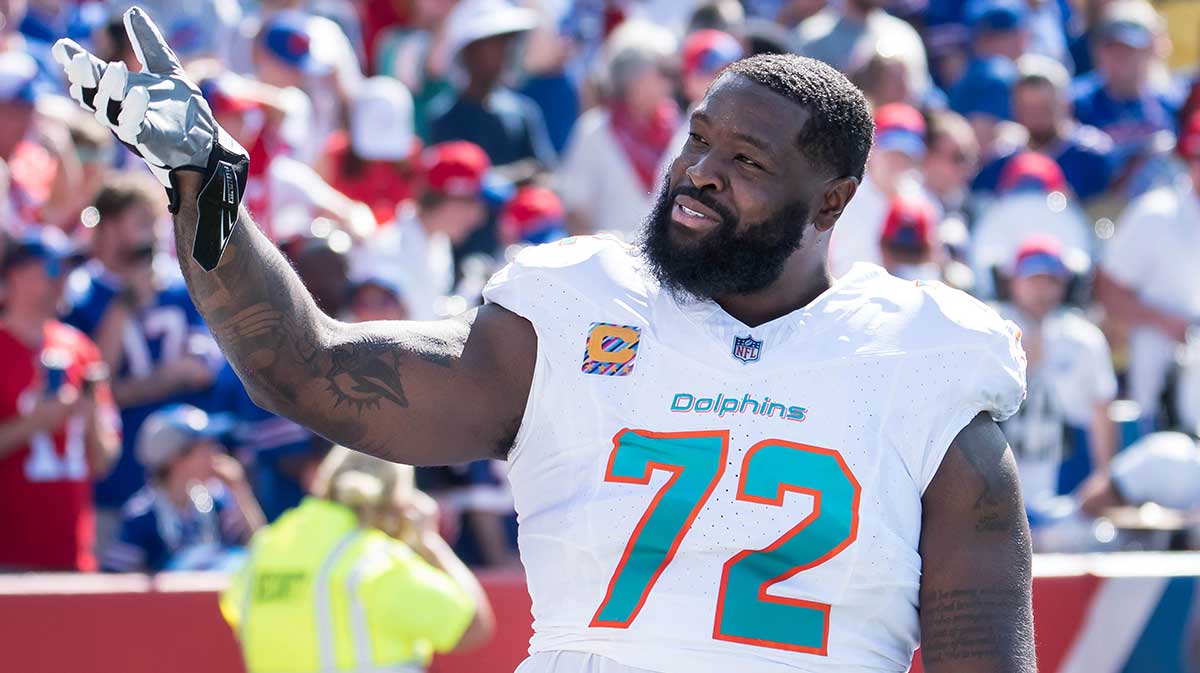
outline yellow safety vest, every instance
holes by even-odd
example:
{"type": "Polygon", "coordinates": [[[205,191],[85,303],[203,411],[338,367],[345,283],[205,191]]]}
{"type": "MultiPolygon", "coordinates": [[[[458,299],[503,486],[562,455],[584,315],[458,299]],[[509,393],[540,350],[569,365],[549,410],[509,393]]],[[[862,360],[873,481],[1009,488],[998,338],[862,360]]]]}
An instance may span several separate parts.
{"type": "Polygon", "coordinates": [[[355,514],[343,505],[316,498],[308,498],[255,535],[247,562],[220,598],[221,611],[238,636],[249,673],[358,673],[423,671],[435,651],[446,652],[455,646],[474,616],[474,601],[448,575],[428,564],[407,546],[376,529],[359,528],[355,514]]]}

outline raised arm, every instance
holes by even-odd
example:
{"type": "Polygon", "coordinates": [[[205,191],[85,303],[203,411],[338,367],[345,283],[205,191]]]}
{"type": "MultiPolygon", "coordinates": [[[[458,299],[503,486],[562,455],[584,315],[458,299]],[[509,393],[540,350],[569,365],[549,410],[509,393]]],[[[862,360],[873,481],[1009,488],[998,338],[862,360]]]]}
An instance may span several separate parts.
{"type": "Polygon", "coordinates": [[[124,14],[125,28],[142,70],[133,74],[120,62],[104,63],[67,38],[56,43],[52,53],[66,71],[71,96],[138,154],[171,195],[178,255],[191,296],[254,401],[269,410],[292,419],[341,444],[388,459],[417,464],[445,464],[506,453],[521,421],[532,375],[537,342],[532,326],[524,319],[493,305],[457,319],[438,322],[344,324],[322,314],[292,268],[239,206],[249,165],[246,151],[217,124],[210,109],[149,17],[135,6],[124,14]]]}
{"type": "Polygon", "coordinates": [[[243,211],[219,262],[212,271],[205,271],[190,257],[196,227],[195,197],[199,189],[200,174],[183,173],[178,180],[182,204],[174,218],[179,259],[191,296],[256,404],[308,427],[338,443],[388,459],[415,464],[443,464],[506,454],[522,417],[532,375],[537,339],[528,321],[495,305],[456,318],[437,322],[377,322],[352,325],[333,320],[320,311],[292,267],[243,211]]]}
{"type": "Polygon", "coordinates": [[[920,550],[923,566],[920,593],[921,650],[924,669],[930,673],[1036,673],[1031,602],[1031,542],[1020,491],[1015,460],[998,426],[985,414],[981,414],[957,435],[923,497],[923,517],[920,550]]]}

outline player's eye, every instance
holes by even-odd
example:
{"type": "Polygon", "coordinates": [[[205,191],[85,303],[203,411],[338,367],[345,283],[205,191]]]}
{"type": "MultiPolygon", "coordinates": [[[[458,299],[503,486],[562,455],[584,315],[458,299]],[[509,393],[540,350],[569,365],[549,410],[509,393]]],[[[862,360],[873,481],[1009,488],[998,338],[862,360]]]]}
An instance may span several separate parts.
{"type": "Polygon", "coordinates": [[[738,154],[734,160],[747,166],[761,170],[763,168],[762,165],[750,158],[744,155],[738,154]]]}
{"type": "Polygon", "coordinates": [[[707,145],[707,141],[703,137],[698,134],[694,132],[689,132],[688,136],[690,142],[696,143],[702,145],[707,145]]]}

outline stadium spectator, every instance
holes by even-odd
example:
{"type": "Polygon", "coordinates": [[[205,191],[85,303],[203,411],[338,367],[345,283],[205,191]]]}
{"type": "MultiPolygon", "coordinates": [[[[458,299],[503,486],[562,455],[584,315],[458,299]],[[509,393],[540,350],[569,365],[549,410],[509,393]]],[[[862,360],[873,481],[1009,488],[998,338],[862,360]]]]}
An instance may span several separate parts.
{"type": "Polygon", "coordinates": [[[1028,393],[1019,413],[1001,425],[1017,458],[1025,501],[1035,507],[1043,500],[1073,491],[1091,472],[1105,470],[1116,449],[1116,429],[1107,412],[1116,395],[1117,383],[1107,342],[1102,332],[1081,313],[1064,305],[1072,275],[1062,260],[1060,242],[1045,236],[1025,238],[1007,272],[1009,301],[998,306],[1000,314],[1018,325],[1027,359],[1028,393]]]}
{"type": "Polygon", "coordinates": [[[470,649],[490,640],[494,626],[490,603],[476,579],[438,534],[436,505],[413,485],[413,469],[336,446],[320,467],[311,496],[258,534],[248,559],[221,598],[221,610],[238,637],[248,673],[331,669],[360,671],[426,667],[434,653],[470,649]],[[328,628],[328,624],[356,623],[364,646],[354,647],[351,630],[328,628]],[[294,639],[295,632],[323,631],[329,637],[294,639]]]}
{"type": "Polygon", "coordinates": [[[330,186],[317,170],[300,158],[304,147],[311,145],[312,123],[309,101],[303,91],[293,88],[282,89],[228,72],[221,72],[200,80],[199,85],[219,124],[249,152],[250,164],[244,200],[246,207],[273,240],[282,244],[294,237],[308,235],[312,220],[319,217],[335,223],[337,228],[359,238],[374,230],[376,222],[368,206],[352,199],[330,186]]]}
{"type": "Polygon", "coordinates": [[[0,520],[4,521],[0,542],[0,568],[8,570],[95,570],[93,551],[95,527],[91,485],[111,468],[120,450],[119,425],[106,379],[106,371],[95,344],[80,332],[55,320],[55,311],[61,299],[70,253],[60,231],[31,229],[20,238],[9,242],[0,258],[0,384],[0,520]]]}
{"type": "Polygon", "coordinates": [[[409,6],[407,21],[390,26],[379,32],[371,58],[376,74],[395,78],[408,88],[414,100],[414,128],[419,138],[429,140],[428,106],[436,97],[452,90],[449,80],[449,58],[445,27],[446,20],[457,0],[414,0],[409,6]]]}
{"type": "Polygon", "coordinates": [[[1168,79],[1159,60],[1158,51],[1165,29],[1162,19],[1145,0],[1120,0],[1105,7],[1093,37],[1096,70],[1076,80],[1073,106],[1076,118],[1084,124],[1096,127],[1107,133],[1114,141],[1121,173],[1129,176],[1158,151],[1156,133],[1175,133],[1176,117],[1181,102],[1178,94],[1168,79]]]}
{"type": "Polygon", "coordinates": [[[888,3],[883,0],[847,0],[841,3],[829,3],[824,9],[800,23],[796,29],[798,53],[826,62],[842,71],[849,71],[852,57],[857,53],[868,53],[876,50],[894,54],[905,62],[915,97],[920,99],[925,96],[931,85],[924,44],[916,30],[906,22],[887,13],[884,8],[888,3]]]}
{"type": "Polygon", "coordinates": [[[650,209],[651,193],[657,184],[660,162],[670,146],[680,120],[679,110],[672,96],[673,83],[668,74],[670,61],[675,55],[675,41],[669,32],[652,24],[627,22],[615,31],[605,44],[604,67],[604,103],[584,113],[575,126],[556,179],[567,212],[568,230],[574,234],[609,232],[627,236],[635,232],[650,209]]]}
{"type": "Polygon", "coordinates": [[[389,280],[385,274],[377,271],[368,273],[357,279],[351,284],[348,302],[350,317],[353,322],[364,322],[376,320],[409,320],[409,313],[400,286],[389,280]]]}
{"type": "MultiPolygon", "coordinates": [[[[1094,127],[1080,124],[1071,117],[1068,73],[1062,65],[1040,56],[1025,56],[1018,60],[1019,77],[1014,84],[1011,96],[1014,120],[1026,129],[1028,136],[1025,148],[1048,156],[1058,163],[1070,188],[1081,202],[1103,195],[1111,183],[1115,167],[1114,147],[1110,136],[1094,127]]],[[[971,185],[975,191],[995,193],[1002,172],[1020,150],[1015,148],[1010,152],[998,156],[982,168],[971,185]]]]}
{"type": "Polygon", "coordinates": [[[969,125],[963,117],[949,110],[932,111],[928,116],[926,135],[927,151],[921,166],[925,189],[936,199],[945,217],[956,213],[966,222],[970,223],[967,208],[969,182],[979,163],[979,147],[969,125]]]}
{"type": "Polygon", "coordinates": [[[863,261],[877,264],[881,262],[879,243],[890,200],[896,193],[921,191],[919,168],[926,153],[924,120],[919,111],[907,104],[897,103],[880,107],[875,112],[875,141],[864,179],[833,230],[830,246],[830,270],[835,275],[845,274],[854,262],[863,261]]]}
{"type": "Polygon", "coordinates": [[[74,239],[81,242],[87,238],[87,231],[81,227],[83,213],[91,204],[111,174],[117,149],[110,133],[95,121],[93,117],[82,113],[70,116],[66,127],[69,134],[69,143],[79,167],[78,178],[69,187],[57,203],[47,203],[48,208],[43,209],[43,219],[48,223],[56,224],[61,229],[71,234],[74,239]]]}
{"type": "Polygon", "coordinates": [[[319,308],[330,317],[339,318],[344,315],[347,305],[350,269],[350,261],[347,254],[351,244],[347,238],[334,233],[327,237],[313,235],[295,239],[282,249],[313,296],[319,308]]]}
{"type": "Polygon", "coordinates": [[[849,75],[852,82],[861,89],[875,108],[892,103],[917,104],[921,102],[915,99],[904,62],[894,55],[876,51],[870,54],[862,65],[856,67],[849,75]]]}
{"type": "Polygon", "coordinates": [[[399,204],[413,196],[416,178],[416,162],[422,146],[413,132],[413,98],[404,85],[389,77],[374,77],[364,81],[351,98],[348,131],[335,131],[328,142],[319,172],[327,183],[349,198],[369,205],[379,225],[392,219],[399,204]]]}
{"type": "Polygon", "coordinates": [[[690,133],[690,116],[712,82],[724,67],[744,56],[744,49],[733,35],[720,31],[708,29],[691,33],[684,39],[681,49],[681,72],[680,91],[687,106],[685,114],[659,160],[657,175],[664,175],[677,154],[687,141],[690,133]]]}
{"type": "Polygon", "coordinates": [[[933,206],[924,195],[917,193],[893,195],[884,219],[879,244],[882,265],[890,274],[907,280],[920,281],[941,280],[940,256],[938,247],[936,214],[933,206]]]}
{"type": "Polygon", "coordinates": [[[217,569],[228,567],[230,550],[247,544],[251,535],[266,522],[239,462],[224,451],[219,437],[229,429],[224,419],[218,419],[191,405],[173,405],[151,413],[140,428],[136,442],[136,455],[149,474],[148,484],[130,499],[123,508],[116,540],[104,550],[101,561],[103,570],[115,572],[156,572],[164,570],[217,569]]]}
{"type": "Polygon", "coordinates": [[[574,3],[559,6],[558,12],[548,3],[534,3],[533,7],[540,4],[540,19],[537,27],[532,30],[524,44],[522,81],[518,91],[535,102],[542,113],[549,139],[556,154],[560,155],[565,149],[574,125],[581,111],[581,97],[577,87],[575,68],[579,61],[579,46],[576,40],[561,30],[563,18],[558,14],[573,11],[574,3]]]}
{"type": "Polygon", "coordinates": [[[1136,199],[1121,216],[1114,237],[1107,242],[1095,283],[1095,295],[1110,317],[1130,328],[1128,387],[1129,397],[1139,404],[1146,419],[1156,419],[1165,385],[1174,362],[1176,346],[1184,341],[1190,328],[1200,321],[1200,275],[1196,269],[1196,260],[1200,258],[1200,213],[1196,193],[1200,186],[1200,114],[1196,114],[1185,127],[1175,151],[1185,164],[1189,178],[1184,186],[1161,186],[1136,199]]]}
{"type": "MultiPolygon", "coordinates": [[[[254,76],[265,84],[282,89],[290,89],[302,92],[307,96],[305,113],[311,116],[303,144],[293,147],[297,157],[304,161],[311,161],[317,157],[330,133],[340,126],[343,107],[347,102],[349,93],[358,85],[357,79],[349,80],[337,66],[336,52],[317,46],[322,44],[318,37],[330,39],[313,28],[314,17],[296,10],[286,10],[272,15],[264,22],[255,40],[252,54],[254,76]]],[[[292,94],[295,104],[299,104],[299,96],[292,94]]]]}
{"type": "Polygon", "coordinates": [[[1065,262],[1073,272],[1086,273],[1090,267],[1096,244],[1092,228],[1070,192],[1061,169],[1053,160],[1039,153],[1025,151],[1015,156],[1006,166],[1000,177],[997,199],[980,212],[972,232],[969,260],[975,279],[975,294],[982,298],[993,299],[997,292],[995,281],[999,273],[1008,268],[1024,240],[1035,234],[1043,234],[1060,241],[1065,262]]]}
{"type": "Polygon", "coordinates": [[[38,65],[28,54],[18,51],[0,52],[0,122],[0,157],[10,168],[10,192],[11,206],[20,222],[6,224],[5,229],[16,231],[20,224],[35,224],[41,220],[41,210],[53,196],[61,196],[63,190],[55,188],[61,179],[58,162],[53,153],[35,134],[37,122],[36,105],[39,95],[36,83],[38,65]]]}
{"type": "Polygon", "coordinates": [[[503,80],[516,63],[514,56],[518,36],[526,33],[536,25],[537,15],[530,10],[514,6],[506,0],[462,0],[449,15],[446,26],[449,56],[452,70],[457,68],[462,73],[463,84],[429,104],[430,143],[438,143],[455,140],[467,140],[481,147],[494,165],[504,166],[518,162],[532,162],[533,166],[552,167],[556,161],[540,110],[533,101],[509,89],[503,80]]]}
{"type": "Polygon", "coordinates": [[[982,157],[986,160],[1002,150],[1002,123],[1011,118],[1010,90],[1017,77],[1016,65],[1006,57],[995,56],[988,58],[972,59],[961,78],[948,92],[949,107],[967,119],[975,133],[982,157]]]}
{"type": "Polygon", "coordinates": [[[1023,0],[972,0],[966,4],[966,22],[972,36],[972,50],[975,59],[1004,58],[1014,62],[1026,52],[1029,35],[1029,5],[1023,0]]]}
{"type": "Polygon", "coordinates": [[[104,8],[107,14],[105,25],[95,34],[106,55],[120,54],[107,60],[124,60],[130,72],[136,72],[140,67],[126,37],[122,16],[128,8],[137,5],[153,17],[180,59],[186,62],[202,58],[213,58],[227,62],[234,54],[238,25],[242,18],[242,5],[236,0],[195,0],[183,3],[172,0],[106,0],[104,8]]]}
{"type": "Polygon", "coordinates": [[[160,248],[155,226],[166,201],[160,187],[146,175],[118,174],[105,183],[94,203],[98,220],[93,233],[90,261],[72,274],[68,290],[68,310],[64,321],[94,338],[113,373],[112,393],[120,410],[125,435],[120,458],[108,477],[95,486],[100,547],[111,535],[120,509],[129,497],[144,485],[146,477],[133,449],[136,434],[146,416],[159,407],[179,401],[200,404],[220,365],[220,354],[180,278],[153,264],[160,248]]]}
{"type": "Polygon", "coordinates": [[[437,307],[438,299],[450,293],[454,283],[454,272],[452,246],[461,242],[481,225],[486,214],[483,198],[483,180],[491,165],[481,147],[465,141],[455,141],[432,146],[421,154],[423,178],[416,201],[398,208],[394,222],[383,227],[356,250],[352,260],[352,273],[363,274],[382,271],[402,289],[413,320],[427,320],[439,317],[437,307]]]}
{"type": "Polygon", "coordinates": [[[555,192],[546,188],[531,185],[519,188],[505,205],[499,217],[499,228],[503,246],[551,243],[565,236],[565,219],[563,205],[555,192]]]}

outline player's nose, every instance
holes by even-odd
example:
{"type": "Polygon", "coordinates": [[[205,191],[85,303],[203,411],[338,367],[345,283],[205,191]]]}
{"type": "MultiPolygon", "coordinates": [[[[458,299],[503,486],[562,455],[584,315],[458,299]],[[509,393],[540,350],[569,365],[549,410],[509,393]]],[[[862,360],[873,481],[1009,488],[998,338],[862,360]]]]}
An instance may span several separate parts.
{"type": "Polygon", "coordinates": [[[685,173],[696,189],[712,188],[719,191],[723,189],[725,185],[724,175],[710,152],[698,157],[687,166],[685,173]]]}

